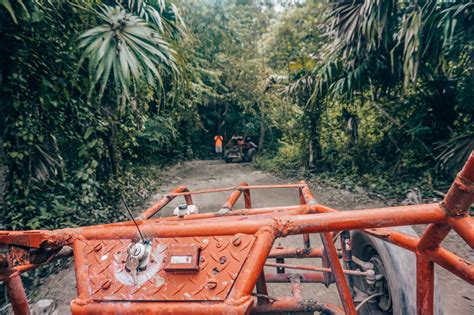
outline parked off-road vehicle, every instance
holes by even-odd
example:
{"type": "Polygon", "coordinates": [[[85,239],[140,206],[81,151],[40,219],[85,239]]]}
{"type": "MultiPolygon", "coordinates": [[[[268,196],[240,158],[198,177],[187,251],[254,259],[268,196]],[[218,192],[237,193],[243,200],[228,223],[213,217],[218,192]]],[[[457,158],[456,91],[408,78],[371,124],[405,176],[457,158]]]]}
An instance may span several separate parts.
{"type": "Polygon", "coordinates": [[[252,141],[250,137],[245,137],[240,136],[236,137],[232,137],[228,144],[225,147],[224,156],[224,160],[228,163],[251,162],[253,161],[257,152],[258,147],[252,141]]]}

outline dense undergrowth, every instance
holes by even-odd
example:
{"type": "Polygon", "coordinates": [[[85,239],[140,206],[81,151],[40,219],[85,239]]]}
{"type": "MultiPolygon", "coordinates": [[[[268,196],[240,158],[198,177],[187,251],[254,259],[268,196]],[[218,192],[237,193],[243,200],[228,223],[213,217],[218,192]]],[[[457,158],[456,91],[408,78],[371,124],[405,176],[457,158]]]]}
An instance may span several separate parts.
{"type": "MultiPolygon", "coordinates": [[[[21,3],[7,1],[0,4],[1,78],[0,163],[5,164],[4,195],[0,204],[1,226],[7,229],[48,229],[120,220],[123,214],[118,210],[122,196],[132,203],[138,193],[154,174],[151,170],[195,156],[204,156],[208,153],[201,149],[200,128],[198,109],[185,99],[183,93],[176,90],[178,84],[184,90],[186,85],[184,69],[177,78],[178,56],[170,47],[184,51],[189,44],[183,37],[182,22],[175,8],[170,3],[154,2],[147,9],[147,15],[132,20],[125,14],[143,14],[131,1],[123,8],[119,2],[105,1],[100,4],[95,1],[25,1],[21,3]],[[134,33],[136,43],[112,39],[114,21],[123,22],[115,25],[124,33],[134,33]],[[126,49],[125,42],[132,46],[137,55],[120,56],[120,66],[111,59],[121,49],[126,49]],[[99,45],[93,38],[97,32],[105,32],[97,39],[112,46],[99,45]],[[145,73],[143,66],[153,64],[158,70],[145,73]],[[154,39],[148,38],[147,32],[154,32],[154,39]],[[159,55],[162,60],[152,59],[159,55]]],[[[186,97],[195,96],[194,90],[186,90],[186,97]]]]}
{"type": "MultiPolygon", "coordinates": [[[[446,193],[453,180],[435,173],[428,172],[418,172],[418,175],[408,174],[401,176],[397,176],[382,170],[378,171],[359,173],[349,171],[345,169],[316,171],[302,168],[297,158],[293,157],[293,163],[289,164],[286,159],[284,161],[281,155],[271,157],[269,156],[262,156],[257,159],[256,164],[257,167],[276,174],[293,179],[304,179],[310,182],[314,182],[321,186],[327,186],[345,190],[359,192],[363,191],[367,193],[371,196],[378,199],[404,201],[407,197],[414,193],[416,197],[420,198],[420,202],[442,199],[444,193],[446,193]]],[[[411,203],[417,200],[410,200],[411,203]]]]}

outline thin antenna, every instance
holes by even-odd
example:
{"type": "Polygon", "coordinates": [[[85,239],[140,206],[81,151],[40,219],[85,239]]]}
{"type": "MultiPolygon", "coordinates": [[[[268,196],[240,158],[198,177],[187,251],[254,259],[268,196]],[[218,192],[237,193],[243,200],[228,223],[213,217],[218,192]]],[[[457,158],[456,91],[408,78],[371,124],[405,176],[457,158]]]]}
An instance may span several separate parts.
{"type": "Polygon", "coordinates": [[[134,218],[132,213],[125,201],[125,200],[122,195],[121,198],[121,200],[125,207],[127,211],[135,225],[144,244],[146,242],[140,229],[137,223],[134,218]]]}

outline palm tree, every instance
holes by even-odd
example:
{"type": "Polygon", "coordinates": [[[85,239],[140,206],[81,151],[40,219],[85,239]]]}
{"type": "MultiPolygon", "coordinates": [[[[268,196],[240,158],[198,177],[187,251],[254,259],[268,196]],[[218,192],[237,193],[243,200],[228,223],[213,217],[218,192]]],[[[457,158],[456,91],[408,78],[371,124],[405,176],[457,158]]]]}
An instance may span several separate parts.
{"type": "Polygon", "coordinates": [[[157,85],[162,89],[165,75],[174,79],[179,72],[174,50],[172,48],[171,38],[176,31],[180,31],[182,22],[173,5],[172,9],[163,1],[128,1],[126,6],[118,6],[100,5],[98,10],[93,10],[101,24],[84,32],[80,37],[79,48],[83,50],[82,60],[88,59],[88,68],[92,78],[92,89],[99,85],[99,100],[108,84],[113,82],[119,94],[129,95],[131,87],[135,88],[134,93],[138,84],[145,82],[151,86],[157,85]]]}
{"type": "Polygon", "coordinates": [[[139,90],[147,86],[157,90],[161,99],[167,83],[176,81],[180,72],[177,60],[177,54],[172,48],[173,42],[183,30],[184,25],[175,6],[163,0],[131,0],[127,1],[116,1],[115,6],[101,4],[97,10],[90,8],[99,24],[83,33],[80,37],[79,49],[83,50],[80,65],[87,59],[88,63],[88,71],[91,78],[90,98],[96,92],[99,104],[105,92],[116,99],[116,104],[103,104],[102,108],[109,117],[110,126],[103,136],[109,155],[111,173],[117,177],[120,169],[120,156],[117,141],[117,131],[120,117],[116,110],[124,103],[134,104],[136,100],[131,98],[140,94],[139,90]]]}
{"type": "Polygon", "coordinates": [[[333,1],[328,16],[327,36],[331,39],[324,49],[323,62],[318,68],[315,93],[319,97],[323,97],[328,92],[343,94],[359,90],[372,81],[384,86],[390,86],[402,81],[405,87],[416,80],[419,75],[429,78],[449,75],[449,62],[458,59],[468,46],[464,44],[472,40],[473,22],[472,12],[474,5],[473,1],[419,1],[381,0],[359,0],[355,1],[333,1]]]}

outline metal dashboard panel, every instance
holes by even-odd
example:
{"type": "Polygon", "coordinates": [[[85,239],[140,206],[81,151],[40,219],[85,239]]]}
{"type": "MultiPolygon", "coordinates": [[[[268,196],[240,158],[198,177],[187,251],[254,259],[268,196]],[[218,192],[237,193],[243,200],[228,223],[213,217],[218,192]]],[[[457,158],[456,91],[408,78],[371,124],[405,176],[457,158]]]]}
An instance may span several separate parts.
{"type": "Polygon", "coordinates": [[[89,298],[98,301],[198,301],[221,301],[225,300],[242,268],[255,240],[255,235],[238,234],[229,236],[162,238],[153,239],[149,263],[146,269],[138,272],[135,282],[125,267],[127,252],[131,240],[78,240],[75,246],[75,259],[81,263],[80,270],[76,270],[78,285],[86,290],[89,294],[89,298]],[[172,272],[164,270],[167,254],[167,249],[175,245],[199,246],[199,271],[188,273],[172,272]],[[79,274],[87,271],[87,276],[79,274]]]}

